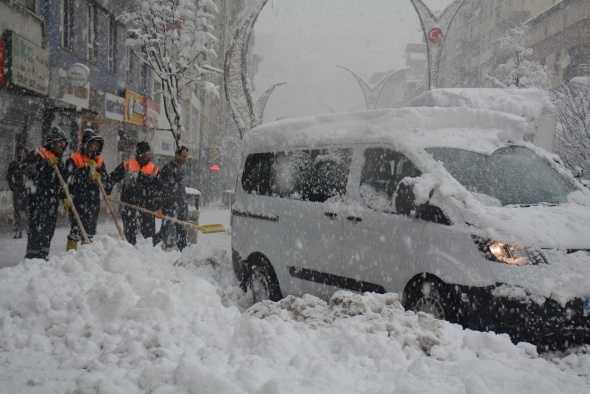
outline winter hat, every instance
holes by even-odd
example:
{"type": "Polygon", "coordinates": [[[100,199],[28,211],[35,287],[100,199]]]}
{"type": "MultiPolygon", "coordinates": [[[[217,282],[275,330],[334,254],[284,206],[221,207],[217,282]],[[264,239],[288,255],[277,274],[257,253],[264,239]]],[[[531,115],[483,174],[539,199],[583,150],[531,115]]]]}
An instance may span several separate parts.
{"type": "Polygon", "coordinates": [[[136,154],[138,155],[146,152],[150,152],[151,150],[149,143],[145,141],[142,141],[138,143],[136,149],[136,154]]]}
{"type": "Polygon", "coordinates": [[[67,136],[61,128],[57,126],[52,126],[47,132],[44,137],[43,140],[43,146],[47,146],[51,145],[54,141],[64,140],[66,142],[66,146],[67,146],[68,140],[67,136]]]}
{"type": "Polygon", "coordinates": [[[82,153],[86,153],[87,148],[88,144],[92,141],[98,141],[99,143],[99,148],[96,154],[96,155],[100,155],[102,151],[104,143],[104,139],[93,130],[91,129],[86,129],[83,131],[82,140],[82,153]]]}

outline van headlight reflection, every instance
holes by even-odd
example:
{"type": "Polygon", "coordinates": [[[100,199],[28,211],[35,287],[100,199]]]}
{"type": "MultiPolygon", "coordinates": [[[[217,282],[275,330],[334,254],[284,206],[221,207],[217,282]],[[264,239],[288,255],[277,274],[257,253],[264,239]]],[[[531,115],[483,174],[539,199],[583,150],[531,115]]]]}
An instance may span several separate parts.
{"type": "Polygon", "coordinates": [[[528,264],[530,259],[528,251],[524,248],[520,246],[516,245],[493,241],[489,246],[489,250],[493,255],[497,261],[512,265],[523,265],[528,264]]]}
{"type": "Polygon", "coordinates": [[[513,265],[526,265],[530,264],[547,263],[544,257],[540,252],[519,245],[496,241],[476,236],[472,236],[479,250],[485,258],[487,260],[513,265]]]}

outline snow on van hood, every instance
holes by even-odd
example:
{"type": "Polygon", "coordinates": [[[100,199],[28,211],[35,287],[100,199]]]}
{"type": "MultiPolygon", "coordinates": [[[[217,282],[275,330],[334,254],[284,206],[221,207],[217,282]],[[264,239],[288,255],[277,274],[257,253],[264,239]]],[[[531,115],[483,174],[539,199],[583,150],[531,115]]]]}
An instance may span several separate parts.
{"type": "Polygon", "coordinates": [[[514,242],[537,248],[566,250],[571,249],[590,249],[590,238],[588,234],[588,228],[590,221],[590,207],[572,203],[555,206],[540,205],[536,206],[521,206],[487,207],[483,210],[469,210],[464,213],[465,221],[483,229],[497,241],[508,242],[514,242]]]}
{"type": "Polygon", "coordinates": [[[416,148],[432,146],[441,146],[488,151],[497,149],[499,142],[520,142],[527,126],[526,121],[520,116],[482,109],[460,108],[425,108],[404,108],[321,115],[292,119],[286,119],[258,126],[245,134],[243,142],[245,150],[250,152],[279,151],[302,146],[308,147],[327,146],[336,144],[375,143],[386,143],[395,146],[407,146],[416,148]]]}

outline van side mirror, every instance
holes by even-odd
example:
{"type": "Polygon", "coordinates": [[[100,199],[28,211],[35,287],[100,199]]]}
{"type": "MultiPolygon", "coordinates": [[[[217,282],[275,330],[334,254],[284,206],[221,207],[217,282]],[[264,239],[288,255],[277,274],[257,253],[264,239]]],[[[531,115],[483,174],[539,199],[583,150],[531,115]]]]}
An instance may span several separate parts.
{"type": "MultiPolygon", "coordinates": [[[[416,206],[415,201],[415,196],[413,192],[413,184],[402,182],[398,187],[395,203],[396,213],[435,223],[450,225],[451,222],[440,207],[433,205],[428,202],[416,206]]],[[[432,196],[433,192],[432,190],[430,194],[432,196]]]]}
{"type": "Polygon", "coordinates": [[[451,221],[440,207],[433,205],[428,202],[420,205],[417,209],[416,218],[430,222],[442,224],[446,225],[450,225],[451,221]]]}
{"type": "Polygon", "coordinates": [[[415,200],[415,196],[413,192],[413,185],[405,182],[401,182],[398,187],[395,202],[396,213],[414,217],[416,212],[415,200]]]}

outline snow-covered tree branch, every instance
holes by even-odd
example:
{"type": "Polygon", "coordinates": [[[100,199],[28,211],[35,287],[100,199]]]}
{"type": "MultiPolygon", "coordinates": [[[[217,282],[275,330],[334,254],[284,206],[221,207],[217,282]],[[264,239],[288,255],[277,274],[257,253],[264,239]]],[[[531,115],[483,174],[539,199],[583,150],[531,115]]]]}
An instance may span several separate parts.
{"type": "Polygon", "coordinates": [[[590,78],[585,78],[577,78],[568,85],[564,85],[558,95],[558,125],[556,143],[557,152],[563,160],[566,165],[579,175],[581,169],[586,180],[590,174],[590,78]]]}
{"type": "Polygon", "coordinates": [[[551,86],[548,74],[546,68],[538,63],[529,59],[533,53],[533,49],[525,47],[525,36],[530,28],[524,23],[511,30],[497,41],[500,47],[508,56],[507,61],[496,68],[492,74],[487,76],[497,86],[503,88],[515,87],[518,88],[537,88],[545,90],[550,90],[551,86]]]}
{"type": "Polygon", "coordinates": [[[177,148],[179,147],[181,134],[183,89],[194,82],[207,92],[218,96],[218,87],[204,78],[209,74],[220,73],[218,69],[206,64],[208,57],[217,55],[211,47],[217,38],[208,31],[213,30],[211,23],[215,19],[214,14],[219,12],[212,0],[142,0],[137,11],[122,13],[119,18],[129,27],[126,44],[140,60],[153,70],[162,83],[162,90],[165,114],[170,124],[177,148]]]}

